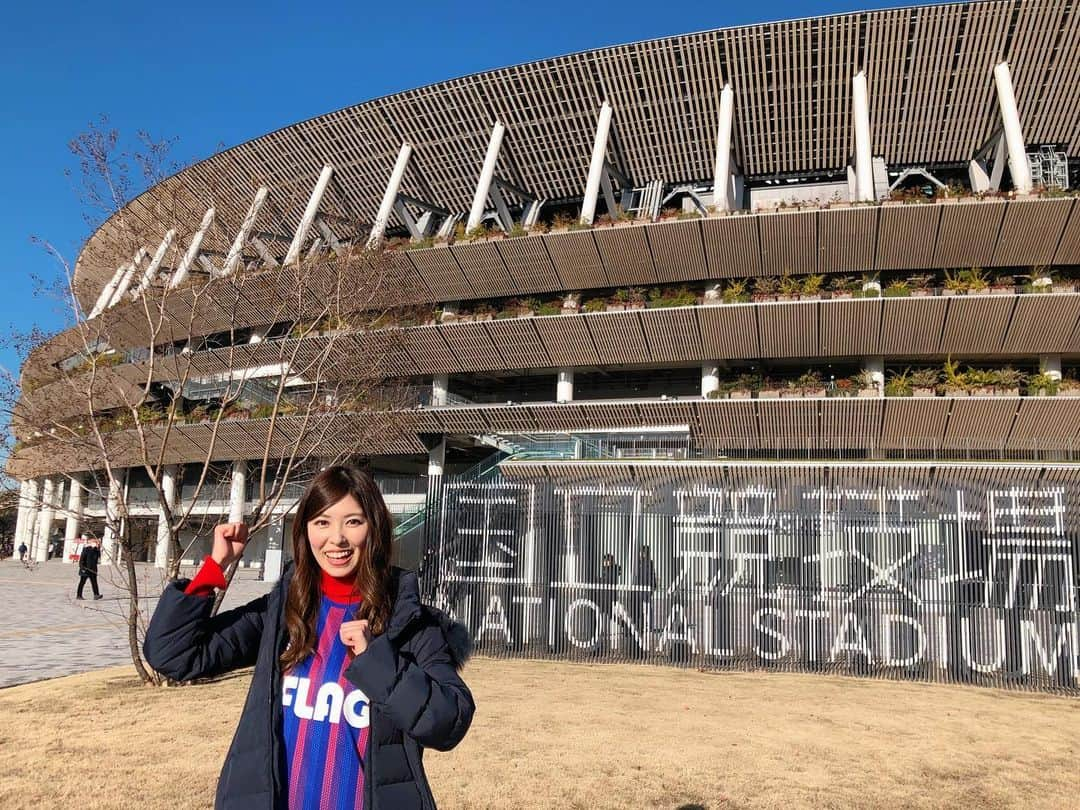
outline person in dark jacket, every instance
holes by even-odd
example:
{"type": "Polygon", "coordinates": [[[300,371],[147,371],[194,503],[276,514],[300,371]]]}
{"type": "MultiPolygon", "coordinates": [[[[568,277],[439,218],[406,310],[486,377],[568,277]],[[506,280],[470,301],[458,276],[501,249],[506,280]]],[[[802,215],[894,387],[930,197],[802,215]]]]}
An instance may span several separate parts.
{"type": "Polygon", "coordinates": [[[637,622],[641,622],[644,645],[637,650],[640,657],[644,657],[647,653],[650,646],[649,634],[653,627],[653,597],[656,587],[656,575],[649,546],[643,545],[640,549],[636,568],[634,572],[633,583],[635,589],[630,600],[633,620],[637,622]]]}
{"type": "Polygon", "coordinates": [[[217,810],[340,808],[347,810],[434,810],[435,802],[423,768],[423,749],[450,750],[465,737],[475,710],[472,695],[458,673],[472,648],[466,629],[439,611],[421,604],[416,575],[390,566],[392,521],[379,490],[370,476],[352,467],[335,466],[320,472],[298,505],[292,536],[294,560],[270,594],[211,618],[212,589],[225,586],[223,570],[240,558],[248,535],[243,523],[216,526],[212,551],[193,580],[173,582],[165,590],[150,623],[144,646],[146,660],[160,673],[178,681],[215,676],[246,665],[255,667],[247,699],[219,778],[215,804],[217,810]]]}
{"type": "Polygon", "coordinates": [[[600,580],[597,584],[597,601],[599,612],[600,629],[597,635],[597,644],[594,652],[598,654],[607,654],[612,647],[613,619],[612,611],[617,597],[617,591],[621,568],[616,564],[614,555],[606,552],[601,559],[600,580]]]}
{"type": "Polygon", "coordinates": [[[84,599],[83,593],[86,582],[90,582],[95,601],[102,599],[97,582],[98,568],[100,557],[100,548],[96,541],[91,540],[85,542],[78,561],[79,577],[76,599],[80,600],[84,599]]]}

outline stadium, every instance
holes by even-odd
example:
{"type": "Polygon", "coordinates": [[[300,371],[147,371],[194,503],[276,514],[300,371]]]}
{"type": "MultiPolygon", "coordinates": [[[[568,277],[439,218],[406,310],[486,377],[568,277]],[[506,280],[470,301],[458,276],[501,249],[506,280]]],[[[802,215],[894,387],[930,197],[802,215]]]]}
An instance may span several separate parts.
{"type": "MultiPolygon", "coordinates": [[[[181,390],[203,417],[219,408],[222,379],[272,385],[293,373],[279,362],[281,345],[302,353],[336,339],[335,380],[395,338],[379,360],[410,397],[393,408],[393,430],[375,430],[343,400],[328,403],[317,435],[297,429],[274,438],[256,396],[228,419],[191,419],[158,437],[161,481],[179,503],[209,470],[218,486],[200,494],[199,514],[236,520],[248,513],[260,457],[276,443],[309,442],[309,454],[363,458],[398,516],[399,562],[419,568],[429,597],[466,621],[485,654],[655,661],[706,667],[769,667],[1072,690],[1077,682],[1077,515],[1080,508],[1080,209],[1080,10],[1069,0],[995,0],[858,13],[716,30],[606,48],[480,73],[346,107],[225,150],[151,187],[102,225],[80,252],[73,286],[85,320],[36,347],[22,370],[24,408],[65,420],[80,411],[69,386],[107,356],[107,374],[138,392],[154,355],[154,390],[181,390]],[[298,327],[311,313],[281,311],[280,279],[307,260],[356,250],[421,317],[392,325],[298,327]],[[169,292],[175,327],[146,338],[144,301],[169,292]],[[174,370],[181,361],[202,381],[178,386],[174,370]],[[121,234],[137,222],[139,245],[121,234]]],[[[39,560],[62,529],[69,554],[83,529],[104,533],[106,556],[114,549],[116,504],[148,534],[144,559],[166,565],[157,501],[137,453],[114,455],[124,483],[103,494],[92,483],[100,472],[58,447],[56,434],[17,425],[9,470],[22,484],[17,536],[39,560]]],[[[288,503],[257,536],[246,562],[276,580],[288,556],[288,503]]],[[[103,396],[93,409],[108,414],[130,401],[103,396]]]]}

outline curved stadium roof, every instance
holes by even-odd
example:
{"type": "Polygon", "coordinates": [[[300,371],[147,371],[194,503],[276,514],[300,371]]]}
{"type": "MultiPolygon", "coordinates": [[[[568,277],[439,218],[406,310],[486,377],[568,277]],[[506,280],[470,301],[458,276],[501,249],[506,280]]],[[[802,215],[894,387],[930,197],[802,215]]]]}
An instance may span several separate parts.
{"type": "MultiPolygon", "coordinates": [[[[891,166],[948,164],[968,161],[999,127],[992,74],[996,62],[1009,60],[1027,142],[1061,144],[1073,155],[1080,150],[1080,9],[1070,0],[996,0],[848,14],[709,31],[590,51],[472,75],[372,100],[301,122],[221,152],[164,181],[130,203],[124,213],[160,236],[172,226],[189,235],[212,204],[218,215],[203,247],[225,253],[259,185],[268,185],[280,240],[261,234],[272,250],[283,255],[323,165],[334,165],[334,179],[322,203],[323,216],[340,240],[367,233],[402,142],[415,148],[401,191],[453,211],[467,211],[494,121],[508,128],[496,173],[541,199],[555,201],[582,197],[599,106],[606,99],[616,109],[608,159],[637,185],[711,179],[720,90],[729,81],[735,93],[734,139],[737,160],[747,178],[843,171],[852,151],[851,78],[861,68],[868,76],[873,151],[891,166]]],[[[91,237],[78,261],[77,286],[83,305],[89,307],[121,261],[110,244],[115,217],[91,237]]]]}

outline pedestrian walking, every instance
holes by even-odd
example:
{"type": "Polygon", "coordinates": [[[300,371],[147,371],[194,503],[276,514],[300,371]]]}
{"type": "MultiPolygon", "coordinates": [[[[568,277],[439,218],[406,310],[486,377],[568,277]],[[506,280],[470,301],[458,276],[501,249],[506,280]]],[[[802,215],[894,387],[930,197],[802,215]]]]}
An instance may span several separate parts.
{"type": "Polygon", "coordinates": [[[20,561],[25,562],[28,548],[25,542],[21,542],[18,548],[19,557],[20,561]]]}
{"type": "Polygon", "coordinates": [[[98,565],[100,558],[100,550],[99,543],[94,539],[87,540],[84,535],[84,545],[79,557],[79,580],[76,599],[83,600],[83,593],[86,582],[90,582],[95,601],[103,598],[100,593],[97,581],[98,571],[98,565]]]}
{"type": "Polygon", "coordinates": [[[622,566],[617,565],[613,554],[609,552],[602,555],[598,588],[598,597],[597,602],[600,615],[600,628],[597,634],[597,646],[595,652],[602,655],[607,649],[613,649],[617,646],[612,637],[615,631],[614,627],[613,610],[617,597],[618,584],[622,566]]]}
{"type": "Polygon", "coordinates": [[[653,599],[657,583],[655,570],[649,546],[643,545],[640,549],[633,579],[634,590],[631,600],[633,622],[641,622],[642,631],[643,647],[639,649],[639,656],[644,657],[651,645],[650,638],[650,633],[653,629],[653,599]]]}
{"type": "Polygon", "coordinates": [[[211,618],[212,591],[225,587],[224,570],[241,558],[249,535],[245,523],[230,523],[215,527],[213,548],[193,580],[171,583],[164,592],[148,628],[144,649],[147,661],[160,673],[179,681],[211,676],[254,665],[251,687],[217,785],[216,810],[240,810],[257,805],[278,808],[356,810],[431,810],[436,806],[422,766],[423,749],[450,750],[465,736],[474,713],[473,697],[458,673],[472,648],[467,630],[440,611],[421,604],[416,574],[391,567],[392,519],[371,476],[353,467],[335,466],[320,472],[299,502],[292,532],[293,560],[272,592],[247,604],[211,618]]]}

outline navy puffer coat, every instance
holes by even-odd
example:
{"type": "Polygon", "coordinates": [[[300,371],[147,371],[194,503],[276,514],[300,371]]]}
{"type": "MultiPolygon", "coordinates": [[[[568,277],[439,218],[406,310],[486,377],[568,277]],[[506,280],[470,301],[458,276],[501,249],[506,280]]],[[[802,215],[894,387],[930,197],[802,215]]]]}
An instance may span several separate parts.
{"type": "MultiPolygon", "coordinates": [[[[370,732],[365,769],[365,810],[433,810],[436,806],[421,763],[424,748],[449,750],[461,741],[468,729],[475,709],[471,693],[458,674],[471,648],[467,630],[438,610],[421,605],[416,575],[396,568],[397,593],[389,625],[348,668],[345,674],[370,700],[370,732]]],[[[283,623],[284,601],[292,574],[291,566],[271,592],[241,607],[210,617],[211,598],[184,594],[188,580],[173,581],[164,591],[148,628],[144,649],[146,660],[157,671],[179,681],[215,676],[240,667],[255,666],[250,689],[219,779],[215,805],[216,810],[276,810],[287,807],[286,767],[281,704],[282,682],[279,657],[287,641],[283,623]]]]}

